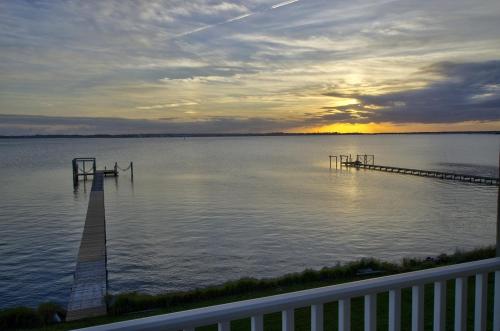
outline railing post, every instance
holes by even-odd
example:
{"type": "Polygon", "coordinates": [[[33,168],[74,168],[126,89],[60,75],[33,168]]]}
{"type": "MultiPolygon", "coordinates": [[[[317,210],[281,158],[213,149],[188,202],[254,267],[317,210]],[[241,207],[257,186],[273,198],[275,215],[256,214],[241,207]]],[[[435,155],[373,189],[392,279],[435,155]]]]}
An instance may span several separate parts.
{"type": "Polygon", "coordinates": [[[282,311],[282,331],[294,331],[294,310],[295,309],[292,308],[282,311]]]}
{"type": "Polygon", "coordinates": [[[466,331],[467,315],[467,277],[460,277],[456,279],[455,290],[455,312],[454,331],[466,331]]]}
{"type": "Polygon", "coordinates": [[[486,331],[486,322],[487,300],[487,290],[488,282],[487,284],[488,274],[486,273],[482,273],[475,276],[475,306],[474,329],[476,331],[486,331]]]}
{"type": "Polygon", "coordinates": [[[256,315],[251,317],[251,331],[263,331],[263,315],[256,315]]]}
{"type": "Polygon", "coordinates": [[[364,330],[367,331],[376,331],[376,317],[377,312],[376,307],[377,302],[376,301],[376,294],[368,294],[370,295],[365,295],[364,300],[364,330]]]}
{"type": "Polygon", "coordinates": [[[345,299],[339,300],[338,305],[338,309],[339,309],[338,313],[339,317],[338,322],[338,330],[341,331],[350,331],[350,323],[351,317],[350,310],[351,312],[350,298],[345,299]]]}
{"type": "Polygon", "coordinates": [[[401,327],[401,289],[393,289],[395,290],[390,290],[389,295],[389,331],[400,331],[401,327]]]}
{"type": "MultiPolygon", "coordinates": [[[[497,201],[497,214],[496,233],[496,257],[500,257],[500,185],[498,186],[497,201]]],[[[500,179],[500,151],[499,154],[499,169],[498,176],[500,179]]]]}
{"type": "Polygon", "coordinates": [[[311,331],[323,331],[323,314],[324,316],[323,309],[323,304],[315,304],[311,306],[311,331]]]}
{"type": "Polygon", "coordinates": [[[424,321],[424,285],[416,285],[412,287],[412,331],[423,331],[424,321]]]}
{"type": "Polygon", "coordinates": [[[86,165],[85,167],[86,163],[84,159],[83,161],[83,165],[84,181],[88,180],[87,179],[86,170],[86,165]]]}
{"type": "Polygon", "coordinates": [[[447,287],[446,281],[439,281],[434,283],[434,317],[433,330],[438,331],[445,330],[446,320],[446,285],[447,287]]]}
{"type": "Polygon", "coordinates": [[[222,321],[224,322],[219,322],[218,325],[218,331],[230,331],[230,321],[222,321]]]}
{"type": "Polygon", "coordinates": [[[493,323],[493,330],[496,331],[500,331],[500,271],[496,271],[495,273],[494,292],[494,305],[493,314],[494,318],[493,323]]]}

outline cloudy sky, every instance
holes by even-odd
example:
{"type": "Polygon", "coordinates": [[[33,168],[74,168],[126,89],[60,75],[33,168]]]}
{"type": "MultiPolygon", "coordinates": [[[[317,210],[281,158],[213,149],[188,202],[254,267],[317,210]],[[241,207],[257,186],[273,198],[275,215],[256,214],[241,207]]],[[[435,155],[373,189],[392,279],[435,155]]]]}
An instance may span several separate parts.
{"type": "Polygon", "coordinates": [[[376,132],[466,130],[500,130],[500,1],[496,0],[365,0],[291,0],[191,1],[177,0],[155,1],[69,1],[0,1],[0,135],[82,133],[129,133],[296,132],[376,132]]]}

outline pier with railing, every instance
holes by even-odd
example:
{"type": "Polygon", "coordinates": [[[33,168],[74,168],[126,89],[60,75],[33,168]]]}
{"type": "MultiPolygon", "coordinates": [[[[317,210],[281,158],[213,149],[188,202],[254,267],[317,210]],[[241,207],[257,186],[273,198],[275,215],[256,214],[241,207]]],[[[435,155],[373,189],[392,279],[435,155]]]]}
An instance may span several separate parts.
{"type": "Polygon", "coordinates": [[[106,231],[104,195],[104,176],[118,176],[118,169],[125,171],[131,170],[131,179],[133,179],[133,162],[125,169],[120,168],[116,162],[112,170],[96,170],[96,158],[76,158],[72,160],[73,176],[73,184],[77,189],[80,178],[87,181],[87,177],[92,176],[92,187],[89,196],[89,202],[82,235],[77,257],[75,271],[73,275],[73,283],[67,308],[66,320],[71,321],[96,316],[105,315],[107,311],[106,300],[108,283],[107,270],[106,231]]]}
{"type": "Polygon", "coordinates": [[[339,155],[329,155],[330,165],[330,169],[332,169],[333,165],[332,161],[335,161],[335,167],[336,169],[344,167],[349,168],[372,170],[393,173],[410,175],[435,178],[446,180],[451,180],[497,186],[500,185],[500,178],[496,177],[482,176],[471,174],[464,174],[431,170],[398,167],[385,165],[379,165],[375,164],[375,155],[361,154],[356,155],[355,159],[349,154],[343,154],[339,155]]]}

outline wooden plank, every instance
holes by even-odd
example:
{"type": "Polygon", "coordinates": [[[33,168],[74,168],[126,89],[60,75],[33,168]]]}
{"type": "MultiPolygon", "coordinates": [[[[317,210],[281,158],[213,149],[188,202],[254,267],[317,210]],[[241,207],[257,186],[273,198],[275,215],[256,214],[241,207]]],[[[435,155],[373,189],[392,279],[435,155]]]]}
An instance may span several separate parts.
{"type": "Polygon", "coordinates": [[[76,269],[74,275],[74,281],[71,292],[67,310],[67,315],[66,320],[69,321],[96,316],[105,315],[107,311],[106,306],[105,297],[107,293],[106,240],[105,213],[104,207],[103,176],[103,172],[97,172],[94,177],[91,191],[89,197],[89,203],[84,228],[77,258],[76,269]]]}

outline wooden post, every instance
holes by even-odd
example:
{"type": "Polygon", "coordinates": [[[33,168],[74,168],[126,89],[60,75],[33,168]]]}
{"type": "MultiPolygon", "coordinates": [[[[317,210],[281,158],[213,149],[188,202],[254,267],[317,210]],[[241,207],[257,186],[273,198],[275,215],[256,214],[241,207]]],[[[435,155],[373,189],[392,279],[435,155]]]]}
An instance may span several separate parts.
{"type": "Polygon", "coordinates": [[[114,169],[114,173],[116,177],[117,171],[117,167],[118,169],[117,162],[115,162],[114,169]]]}
{"type": "Polygon", "coordinates": [[[331,161],[332,157],[330,154],[329,159],[329,167],[331,170],[332,166],[331,161]]]}
{"type": "Polygon", "coordinates": [[[78,167],[76,161],[76,159],[73,159],[72,162],[73,177],[73,181],[74,187],[77,187],[78,185],[78,167]]]}
{"type": "MultiPolygon", "coordinates": [[[[497,227],[496,246],[496,256],[499,257],[500,257],[500,185],[498,186],[497,201],[497,227]]],[[[500,178],[500,151],[499,154],[499,170],[498,175],[500,178]]]]}
{"type": "Polygon", "coordinates": [[[87,179],[85,164],[86,163],[84,159],[83,162],[83,169],[84,177],[84,181],[88,180],[87,179]]]}
{"type": "Polygon", "coordinates": [[[133,170],[133,163],[131,160],[130,164],[131,174],[131,180],[133,180],[134,173],[133,170]]]}

